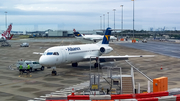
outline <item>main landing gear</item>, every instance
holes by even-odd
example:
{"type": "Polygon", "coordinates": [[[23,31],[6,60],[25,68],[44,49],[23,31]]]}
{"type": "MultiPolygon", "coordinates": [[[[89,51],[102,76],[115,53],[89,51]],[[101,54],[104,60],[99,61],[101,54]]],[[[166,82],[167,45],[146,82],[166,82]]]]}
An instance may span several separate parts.
{"type": "Polygon", "coordinates": [[[76,63],[72,63],[72,67],[77,67],[78,65],[77,61],[76,63]]]}
{"type": "Polygon", "coordinates": [[[94,68],[98,68],[98,65],[101,70],[101,65],[98,63],[94,63],[94,68]]]}

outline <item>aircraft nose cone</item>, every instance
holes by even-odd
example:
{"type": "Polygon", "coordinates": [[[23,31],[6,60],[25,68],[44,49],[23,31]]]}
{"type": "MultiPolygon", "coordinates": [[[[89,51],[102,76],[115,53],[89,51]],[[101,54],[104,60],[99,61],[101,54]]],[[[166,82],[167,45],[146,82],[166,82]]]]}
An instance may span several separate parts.
{"type": "Polygon", "coordinates": [[[45,56],[41,56],[39,60],[39,63],[44,66],[47,66],[48,67],[53,65],[53,61],[52,63],[50,58],[49,60],[49,58],[45,56]]]}
{"type": "Polygon", "coordinates": [[[39,60],[39,63],[44,66],[48,67],[52,67],[55,66],[57,61],[55,60],[57,59],[52,56],[41,56],[39,60]]]}
{"type": "Polygon", "coordinates": [[[39,60],[39,63],[44,66],[48,65],[46,63],[46,58],[45,60],[44,56],[41,56],[39,60]]]}

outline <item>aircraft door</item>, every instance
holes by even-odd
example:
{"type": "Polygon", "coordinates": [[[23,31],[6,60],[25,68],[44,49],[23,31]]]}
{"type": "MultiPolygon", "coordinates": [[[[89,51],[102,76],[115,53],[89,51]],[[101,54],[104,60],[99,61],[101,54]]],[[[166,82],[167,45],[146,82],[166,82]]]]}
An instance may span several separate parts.
{"type": "Polygon", "coordinates": [[[61,58],[63,63],[66,63],[67,61],[67,57],[66,50],[62,49],[60,50],[61,54],[61,58]]]}

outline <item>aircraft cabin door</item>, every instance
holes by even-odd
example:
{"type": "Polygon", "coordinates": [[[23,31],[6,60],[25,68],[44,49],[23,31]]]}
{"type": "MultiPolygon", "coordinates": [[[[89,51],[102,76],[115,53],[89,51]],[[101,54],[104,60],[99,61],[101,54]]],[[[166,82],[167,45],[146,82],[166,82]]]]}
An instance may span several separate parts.
{"type": "Polygon", "coordinates": [[[63,63],[66,63],[67,61],[67,55],[66,50],[62,49],[60,49],[61,54],[62,54],[61,58],[63,63]]]}

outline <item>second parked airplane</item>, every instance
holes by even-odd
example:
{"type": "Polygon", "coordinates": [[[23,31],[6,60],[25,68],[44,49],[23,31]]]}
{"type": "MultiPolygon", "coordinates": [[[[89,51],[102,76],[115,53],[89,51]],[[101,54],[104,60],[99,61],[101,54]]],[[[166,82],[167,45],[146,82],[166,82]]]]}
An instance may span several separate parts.
{"type": "MultiPolygon", "coordinates": [[[[77,38],[81,38],[89,40],[96,42],[98,40],[102,40],[104,36],[102,35],[90,35],[80,34],[78,31],[77,33],[75,29],[73,29],[75,37],[77,38]]],[[[118,39],[114,36],[110,36],[110,39],[112,40],[116,40],[118,39]]]]}

